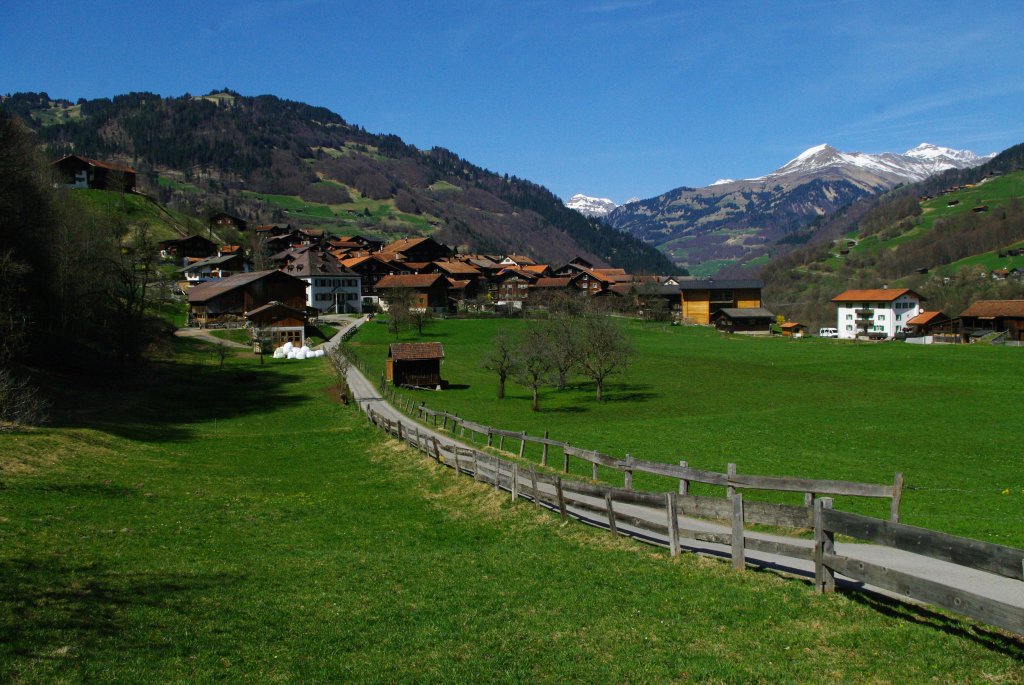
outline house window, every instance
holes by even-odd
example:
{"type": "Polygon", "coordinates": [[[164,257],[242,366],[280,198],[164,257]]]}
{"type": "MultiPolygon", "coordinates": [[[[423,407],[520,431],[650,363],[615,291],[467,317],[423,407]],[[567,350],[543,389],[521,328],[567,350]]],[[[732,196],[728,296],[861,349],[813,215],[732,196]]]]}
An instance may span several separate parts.
{"type": "Polygon", "coordinates": [[[847,319],[845,320],[853,320],[853,315],[851,314],[847,314],[845,318],[847,319]]]}

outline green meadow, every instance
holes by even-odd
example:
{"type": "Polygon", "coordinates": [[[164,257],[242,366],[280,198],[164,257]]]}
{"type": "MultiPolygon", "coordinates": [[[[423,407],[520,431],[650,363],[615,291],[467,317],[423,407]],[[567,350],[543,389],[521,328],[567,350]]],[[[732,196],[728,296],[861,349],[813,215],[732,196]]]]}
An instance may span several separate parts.
{"type": "MultiPolygon", "coordinates": [[[[1016,638],[939,613],[854,594],[815,596],[808,583],[759,572],[733,573],[727,564],[689,554],[679,557],[572,523],[563,526],[552,516],[430,462],[372,430],[358,412],[335,401],[327,362],[260,361],[247,352],[228,357],[222,371],[213,346],[177,339],[175,355],[134,380],[97,376],[66,387],[49,427],[0,435],[0,679],[10,683],[555,682],[1021,682],[1024,645],[1016,638]]],[[[639,403],[647,390],[622,386],[639,403]]]]}
{"type": "MultiPolygon", "coordinates": [[[[438,340],[446,347],[442,375],[453,387],[443,392],[402,391],[405,396],[486,425],[550,437],[616,456],[675,463],[686,459],[692,467],[723,472],[732,461],[741,473],[892,483],[895,472],[903,472],[906,483],[901,511],[902,522],[1013,546],[1024,546],[1024,460],[1018,450],[1019,417],[1024,411],[1024,349],[987,346],[920,346],[901,343],[849,343],[831,340],[724,336],[712,329],[623,321],[636,349],[631,366],[605,386],[606,402],[596,403],[593,383],[579,379],[566,390],[543,389],[538,413],[531,412],[528,389],[511,383],[505,400],[496,399],[497,376],[481,367],[496,332],[531,325],[529,320],[447,320],[432,322],[421,337],[405,330],[400,340],[438,340]]],[[[378,320],[362,328],[349,344],[379,379],[389,342],[396,340],[378,320]]],[[[837,497],[836,507],[886,518],[888,501],[837,497]]],[[[636,476],[636,486],[665,491],[675,486],[665,478],[636,476]]],[[[798,494],[748,494],[797,504],[803,501],[798,494]]],[[[601,470],[601,478],[621,485],[621,474],[601,470]]],[[[580,462],[572,467],[577,474],[589,474],[590,465],[580,462]]]]}

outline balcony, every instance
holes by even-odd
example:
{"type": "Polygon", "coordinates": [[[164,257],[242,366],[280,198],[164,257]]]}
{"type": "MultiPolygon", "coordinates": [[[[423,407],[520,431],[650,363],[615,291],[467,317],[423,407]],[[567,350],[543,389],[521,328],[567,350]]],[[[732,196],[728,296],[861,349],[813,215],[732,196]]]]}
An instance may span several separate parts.
{"type": "Polygon", "coordinates": [[[860,309],[856,309],[854,313],[866,319],[874,316],[874,309],[869,309],[864,308],[860,309]]]}

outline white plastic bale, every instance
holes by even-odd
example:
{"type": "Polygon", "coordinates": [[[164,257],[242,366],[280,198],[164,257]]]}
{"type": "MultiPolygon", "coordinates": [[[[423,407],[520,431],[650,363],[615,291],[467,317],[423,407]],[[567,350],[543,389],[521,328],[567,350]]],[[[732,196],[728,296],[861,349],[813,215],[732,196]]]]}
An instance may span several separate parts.
{"type": "Polygon", "coordinates": [[[301,349],[301,351],[305,353],[307,355],[312,351],[309,347],[304,345],[301,349]]]}
{"type": "Polygon", "coordinates": [[[275,350],[273,354],[273,358],[278,359],[283,358],[287,355],[283,348],[279,348],[275,350]]]}
{"type": "Polygon", "coordinates": [[[286,354],[294,349],[294,347],[293,343],[289,341],[284,344],[280,349],[283,349],[286,354]]]}
{"type": "Polygon", "coordinates": [[[285,357],[287,358],[285,359],[295,359],[296,357],[296,352],[293,350],[287,352],[285,357]]]}

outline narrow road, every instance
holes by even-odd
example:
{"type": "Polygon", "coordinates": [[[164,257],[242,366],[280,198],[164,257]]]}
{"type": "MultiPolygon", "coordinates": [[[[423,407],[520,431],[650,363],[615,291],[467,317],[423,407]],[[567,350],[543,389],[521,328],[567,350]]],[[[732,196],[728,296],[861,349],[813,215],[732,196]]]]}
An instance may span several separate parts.
{"type": "MultiPolygon", "coordinates": [[[[856,560],[880,565],[955,587],[1018,607],[1024,612],[1024,593],[1021,582],[892,548],[869,544],[836,542],[836,553],[856,560]]],[[[420,434],[429,438],[437,437],[439,443],[469,448],[476,447],[459,441],[450,433],[437,431],[427,425],[417,423],[384,400],[376,386],[353,365],[348,374],[349,385],[362,411],[371,410],[392,420],[417,425],[420,434]]],[[[747,549],[744,556],[748,565],[813,579],[814,566],[812,561],[747,549]]],[[[681,541],[682,550],[727,559],[731,558],[731,549],[728,545],[711,543],[684,537],[681,541]]],[[[616,504],[616,511],[650,522],[665,525],[665,510],[634,505],[616,504]]],[[[706,520],[679,516],[679,529],[708,533],[731,534],[731,527],[706,520]]],[[[745,537],[786,543],[810,549],[814,546],[811,540],[752,532],[747,530],[745,537]]],[[[846,588],[859,588],[904,600],[914,599],[837,575],[836,585],[846,588]]],[[[617,528],[636,538],[668,547],[668,537],[634,529],[620,522],[617,528]]],[[[582,522],[607,528],[604,518],[595,518],[593,513],[574,508],[569,504],[568,513],[582,522]]],[[[366,317],[345,326],[327,345],[336,345],[345,331],[364,322],[366,317]]],[[[586,497],[595,505],[603,507],[605,501],[586,497]]],[[[549,487],[546,494],[553,494],[549,487]]]]}

